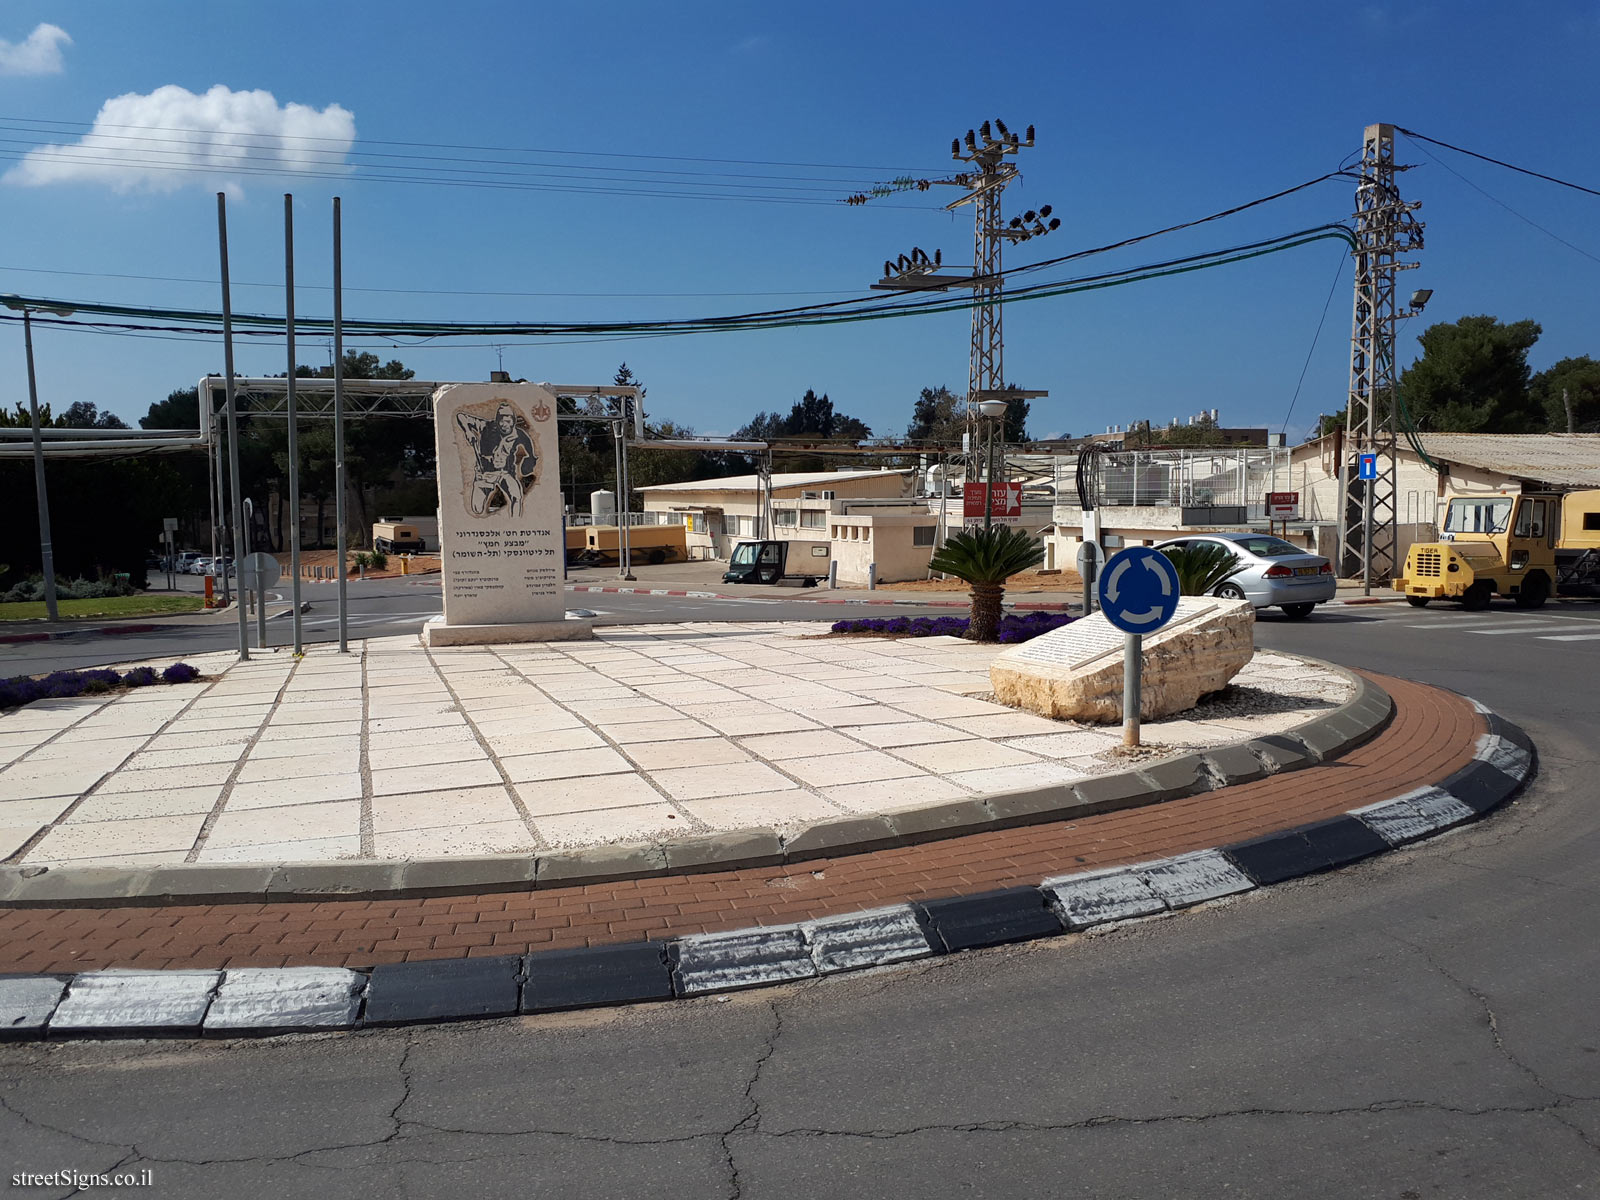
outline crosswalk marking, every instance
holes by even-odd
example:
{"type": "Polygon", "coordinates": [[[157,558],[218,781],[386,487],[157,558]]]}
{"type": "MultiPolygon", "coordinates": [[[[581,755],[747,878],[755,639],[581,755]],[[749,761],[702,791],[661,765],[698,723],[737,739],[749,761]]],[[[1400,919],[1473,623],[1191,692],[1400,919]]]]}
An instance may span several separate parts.
{"type": "Polygon", "coordinates": [[[1573,641],[1600,640],[1600,633],[1588,633],[1584,634],[1550,635],[1549,634],[1537,635],[1540,640],[1547,640],[1564,642],[1573,641]]]}
{"type": "Polygon", "coordinates": [[[1465,631],[1484,636],[1493,636],[1527,634],[1542,635],[1560,630],[1567,627],[1560,625],[1538,625],[1530,626],[1523,625],[1519,626],[1496,628],[1478,628],[1465,631]]]}

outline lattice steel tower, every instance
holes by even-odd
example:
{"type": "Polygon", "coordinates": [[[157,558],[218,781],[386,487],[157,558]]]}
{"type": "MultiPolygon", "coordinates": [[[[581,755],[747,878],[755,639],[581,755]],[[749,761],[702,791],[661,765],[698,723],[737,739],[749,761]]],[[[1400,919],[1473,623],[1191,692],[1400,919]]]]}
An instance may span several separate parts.
{"type": "Polygon", "coordinates": [[[1386,586],[1396,571],[1396,484],[1397,380],[1395,347],[1396,323],[1421,309],[1396,310],[1396,275],[1420,264],[1400,260],[1398,256],[1423,248],[1423,224],[1412,215],[1421,202],[1403,202],[1395,183],[1396,172],[1409,169],[1394,162],[1394,125],[1377,124],[1366,127],[1356,195],[1354,310],[1344,452],[1340,479],[1339,572],[1342,577],[1360,577],[1368,591],[1377,581],[1386,586]],[[1371,455],[1373,478],[1361,479],[1363,456],[1371,455]]]}

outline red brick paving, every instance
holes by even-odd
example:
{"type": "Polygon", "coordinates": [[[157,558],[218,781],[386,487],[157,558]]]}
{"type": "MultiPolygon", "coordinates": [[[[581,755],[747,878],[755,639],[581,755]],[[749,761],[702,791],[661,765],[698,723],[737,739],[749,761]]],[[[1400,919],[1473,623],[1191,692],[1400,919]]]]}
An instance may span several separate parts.
{"type": "Polygon", "coordinates": [[[1210,847],[1328,817],[1443,778],[1470,760],[1485,723],[1467,701],[1449,693],[1402,680],[1373,676],[1396,700],[1396,718],[1382,735],[1336,762],[1150,807],[792,865],[535,890],[446,897],[88,908],[0,908],[0,972],[37,973],[115,967],[161,968],[320,965],[361,967],[395,961],[497,955],[785,923],[885,904],[1037,882],[1048,875],[1150,859],[1210,847]]]}

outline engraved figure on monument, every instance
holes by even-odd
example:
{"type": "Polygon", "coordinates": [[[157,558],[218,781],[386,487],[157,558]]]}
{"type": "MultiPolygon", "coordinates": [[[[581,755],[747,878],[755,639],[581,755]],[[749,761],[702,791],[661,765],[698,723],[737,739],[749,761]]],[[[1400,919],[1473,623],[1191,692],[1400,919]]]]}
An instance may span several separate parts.
{"type": "Polygon", "coordinates": [[[521,518],[525,492],[536,482],[539,457],[526,422],[508,401],[500,400],[492,420],[463,410],[456,415],[457,425],[467,444],[473,463],[473,475],[463,492],[471,514],[482,517],[504,509],[510,517],[521,518]]]}

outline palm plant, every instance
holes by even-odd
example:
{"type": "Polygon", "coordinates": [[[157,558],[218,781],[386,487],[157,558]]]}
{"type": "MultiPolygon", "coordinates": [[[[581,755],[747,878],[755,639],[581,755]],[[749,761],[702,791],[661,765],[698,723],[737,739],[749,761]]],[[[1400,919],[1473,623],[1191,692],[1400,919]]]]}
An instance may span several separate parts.
{"type": "Polygon", "coordinates": [[[1162,552],[1172,561],[1178,576],[1181,596],[1207,596],[1227,580],[1245,569],[1245,565],[1231,550],[1214,543],[1196,543],[1187,546],[1163,547],[1162,552]]]}
{"type": "Polygon", "coordinates": [[[955,533],[932,555],[930,569],[961,578],[970,585],[971,611],[968,639],[980,642],[997,642],[1006,580],[1012,576],[1041,564],[1044,556],[1042,543],[1020,529],[997,525],[988,528],[955,533]]]}

